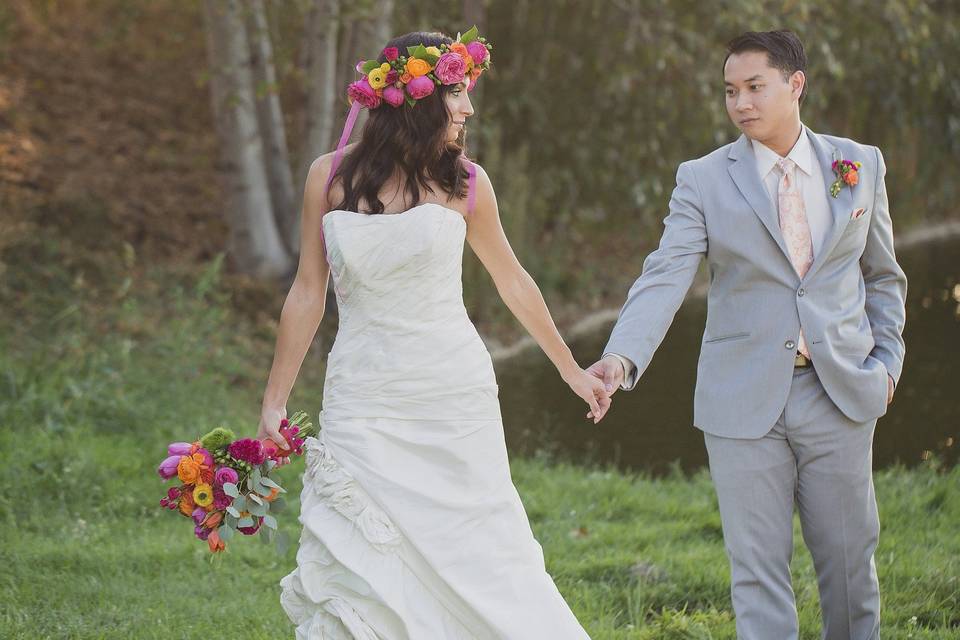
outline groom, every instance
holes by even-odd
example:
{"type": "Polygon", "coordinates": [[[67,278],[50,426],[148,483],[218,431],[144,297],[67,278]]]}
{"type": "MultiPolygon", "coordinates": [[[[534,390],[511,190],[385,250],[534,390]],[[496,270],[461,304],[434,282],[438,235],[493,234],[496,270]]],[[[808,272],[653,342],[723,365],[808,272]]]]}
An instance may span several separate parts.
{"type": "Polygon", "coordinates": [[[895,258],[891,220],[884,181],[885,167],[879,149],[842,138],[814,133],[800,121],[800,107],[806,88],[804,48],[796,35],[788,31],[748,32],[730,41],[724,68],[727,113],[743,134],[736,142],[680,166],[659,248],[646,258],[641,276],[633,284],[602,357],[590,370],[607,383],[607,390],[633,389],[663,339],[705,256],[710,272],[707,319],[698,368],[694,422],[704,433],[730,564],[738,637],[745,640],[785,640],[798,638],[798,624],[790,571],[794,505],[799,512],[803,536],[815,563],[823,617],[823,637],[829,640],[879,638],[880,592],[873,557],[878,540],[879,522],[872,478],[872,441],[876,423],[891,400],[903,364],[906,279],[895,258]]]}

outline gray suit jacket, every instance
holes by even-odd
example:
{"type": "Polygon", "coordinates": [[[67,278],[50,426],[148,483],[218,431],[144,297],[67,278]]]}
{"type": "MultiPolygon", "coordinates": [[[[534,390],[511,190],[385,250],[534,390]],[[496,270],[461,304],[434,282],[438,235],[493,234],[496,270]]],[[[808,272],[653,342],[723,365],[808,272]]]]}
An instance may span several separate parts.
{"type": "Polygon", "coordinates": [[[842,188],[837,199],[828,195],[833,221],[820,252],[802,281],[794,270],[779,225],[777,211],[758,176],[754,154],[745,136],[699,159],[681,163],[659,247],[646,258],[641,275],[633,284],[604,352],[624,355],[638,366],[632,387],[648,365],[693,281],[701,258],[707,258],[710,276],[707,317],[697,374],[694,422],[701,430],[723,437],[760,438],[774,425],[784,408],[792,379],[796,345],[802,325],[812,360],[825,391],[840,410],[851,419],[863,423],[886,413],[888,376],[899,381],[905,350],[902,334],[905,321],[906,276],[895,260],[892,227],[884,180],[885,166],[879,149],[842,138],[816,134],[808,129],[811,144],[821,166],[827,191],[835,178],[831,165],[837,151],[846,160],[862,162],[857,186],[842,188]],[[852,216],[859,207],[866,211],[857,218],[852,216]]]}

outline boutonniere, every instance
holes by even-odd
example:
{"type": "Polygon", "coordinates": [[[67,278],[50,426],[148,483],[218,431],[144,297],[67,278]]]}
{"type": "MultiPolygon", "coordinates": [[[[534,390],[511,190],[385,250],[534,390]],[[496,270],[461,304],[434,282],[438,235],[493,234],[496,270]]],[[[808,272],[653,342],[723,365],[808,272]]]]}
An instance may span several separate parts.
{"type": "Polygon", "coordinates": [[[832,167],[836,180],[831,184],[830,193],[832,197],[837,198],[841,190],[844,185],[852,187],[859,183],[859,170],[862,166],[862,162],[852,162],[848,160],[843,160],[839,152],[835,152],[832,167]]]}

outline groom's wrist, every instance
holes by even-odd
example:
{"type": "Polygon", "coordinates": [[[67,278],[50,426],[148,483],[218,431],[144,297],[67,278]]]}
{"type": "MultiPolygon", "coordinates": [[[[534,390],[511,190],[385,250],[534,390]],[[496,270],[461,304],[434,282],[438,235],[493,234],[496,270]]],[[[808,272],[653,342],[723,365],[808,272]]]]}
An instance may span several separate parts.
{"type": "Polygon", "coordinates": [[[625,357],[619,354],[611,352],[603,353],[602,359],[610,359],[620,364],[619,365],[622,373],[620,388],[626,390],[631,388],[630,380],[636,368],[632,361],[625,357]]]}

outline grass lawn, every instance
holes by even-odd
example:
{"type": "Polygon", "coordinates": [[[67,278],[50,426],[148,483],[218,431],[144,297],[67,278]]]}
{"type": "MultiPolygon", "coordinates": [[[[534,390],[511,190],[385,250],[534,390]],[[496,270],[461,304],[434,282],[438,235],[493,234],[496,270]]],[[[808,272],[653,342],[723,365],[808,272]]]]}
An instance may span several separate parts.
{"type": "MultiPolygon", "coordinates": [[[[0,638],[291,638],[292,628],[278,604],[278,580],[294,567],[295,547],[281,555],[255,538],[236,540],[212,564],[205,544],[194,539],[185,520],[158,507],[165,485],[154,472],[169,441],[190,439],[221,423],[253,436],[260,394],[272,353],[272,337],[236,316],[221,293],[214,268],[198,280],[172,280],[143,293],[126,291],[111,305],[92,309],[82,296],[26,299],[0,309],[0,448],[4,453],[0,514],[4,543],[0,548],[0,638]]],[[[653,478],[535,458],[513,460],[514,477],[559,588],[594,639],[736,638],[728,588],[729,575],[713,488],[706,473],[653,478]]],[[[883,593],[883,638],[960,639],[960,469],[942,469],[933,461],[927,468],[883,470],[875,475],[883,527],[876,561],[883,593]]],[[[819,638],[818,599],[814,573],[797,524],[794,581],[803,638],[819,638]]],[[[315,414],[319,407],[322,359],[310,355],[290,406],[315,414]]],[[[279,524],[295,542],[302,461],[280,471],[291,501],[279,524]]]]}

